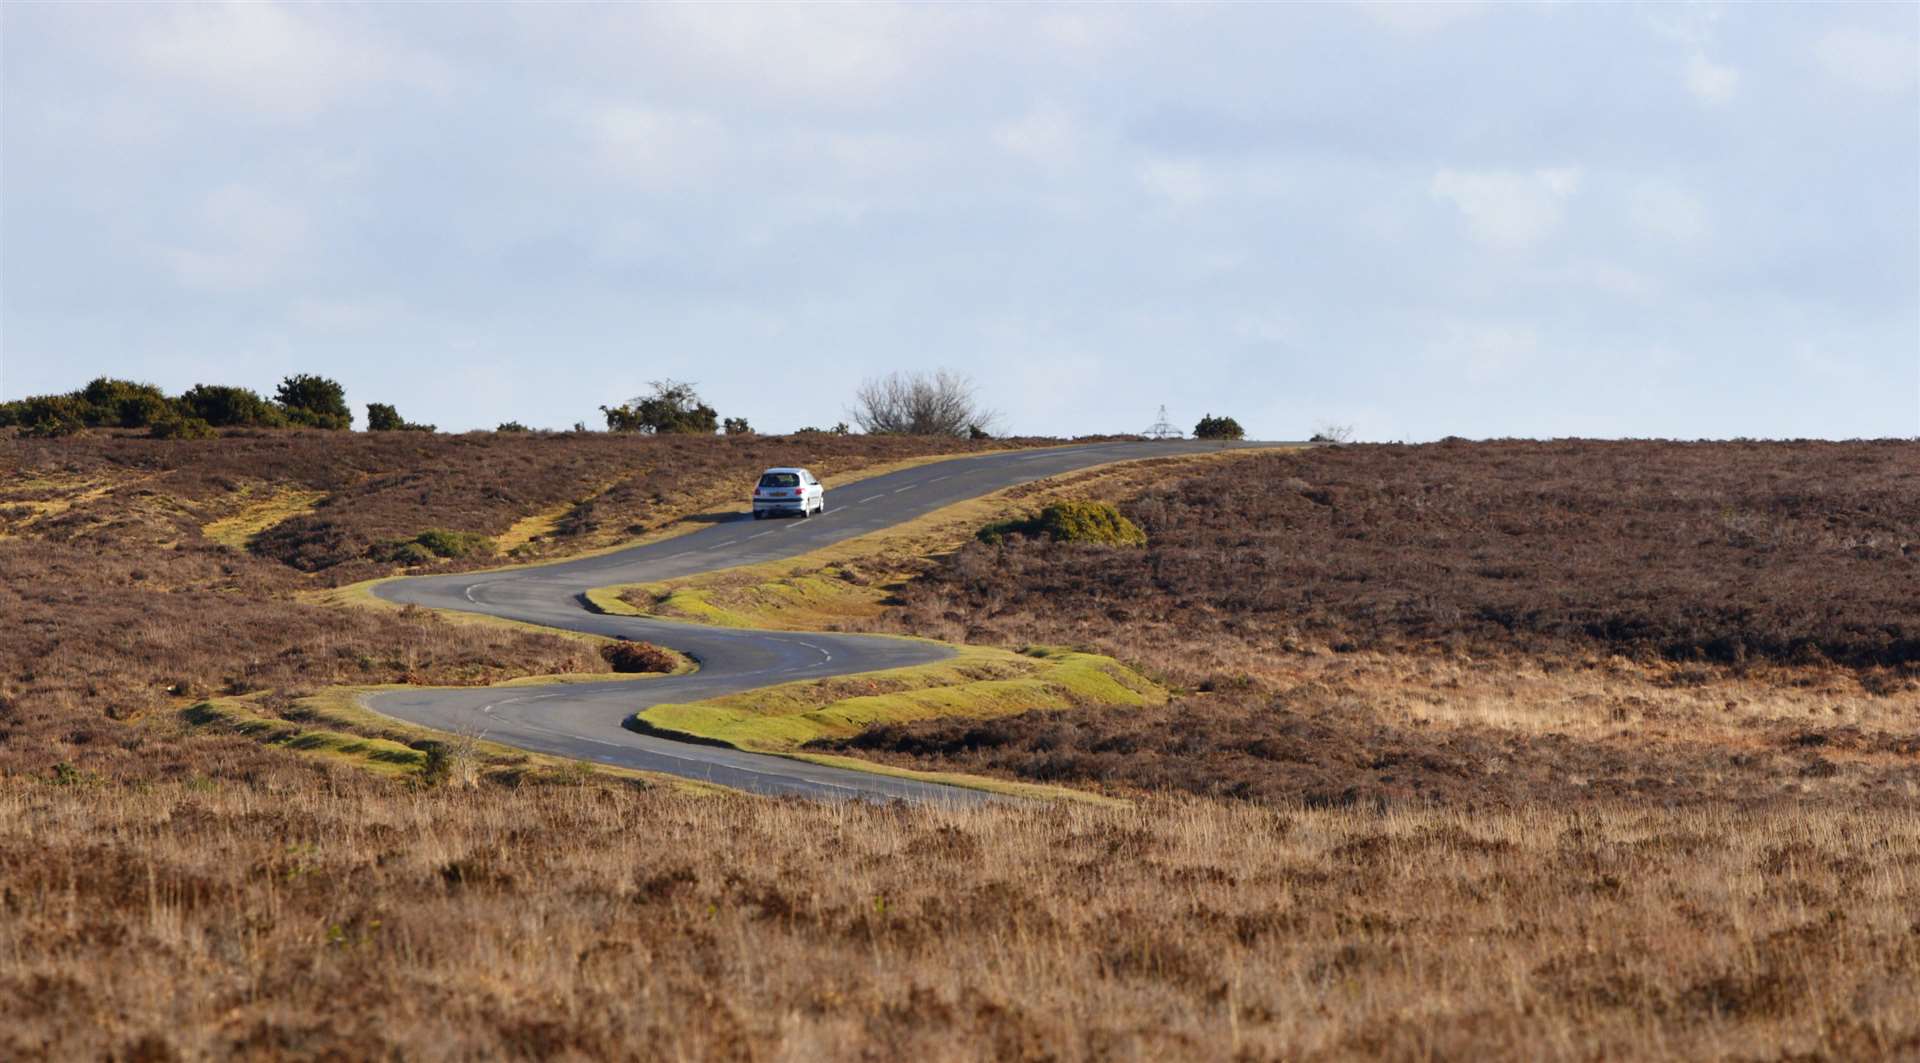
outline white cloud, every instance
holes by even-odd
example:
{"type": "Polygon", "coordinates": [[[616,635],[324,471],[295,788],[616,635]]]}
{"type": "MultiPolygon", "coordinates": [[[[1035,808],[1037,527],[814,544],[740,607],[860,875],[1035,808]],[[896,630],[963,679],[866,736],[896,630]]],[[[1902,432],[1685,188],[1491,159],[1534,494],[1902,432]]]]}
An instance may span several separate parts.
{"type": "Polygon", "coordinates": [[[1415,0],[1376,0],[1355,5],[1362,14],[1376,24],[1398,32],[1414,34],[1433,32],[1462,21],[1480,16],[1487,10],[1488,4],[1475,0],[1459,0],[1455,2],[1419,2],[1415,0]]]}
{"type": "Polygon", "coordinates": [[[1800,372],[1823,381],[1857,387],[1871,387],[1878,383],[1870,372],[1856,359],[1834,351],[1830,346],[1809,341],[1800,341],[1790,352],[1791,362],[1800,372]]]}
{"type": "Polygon", "coordinates": [[[1463,215],[1473,236],[1487,245],[1509,250],[1523,250],[1541,241],[1559,227],[1564,215],[1563,203],[1577,191],[1581,176],[1579,168],[1551,168],[1528,172],[1439,170],[1431,181],[1430,190],[1434,198],[1451,202],[1463,215]]]}
{"type": "Polygon", "coordinates": [[[604,165],[623,178],[654,188],[682,186],[710,171],[728,146],[725,131],[711,118],[695,112],[630,105],[607,105],[590,110],[582,120],[594,154],[604,165]]]}
{"type": "Polygon", "coordinates": [[[1279,344],[1299,341],[1302,331],[1301,323],[1292,314],[1276,311],[1243,314],[1233,324],[1232,333],[1237,337],[1251,342],[1265,344],[1279,344]]]}
{"type": "Polygon", "coordinates": [[[1615,296],[1636,300],[1646,300],[1658,294],[1658,286],[1649,277],[1614,263],[1605,261],[1588,261],[1575,263],[1541,275],[1543,279],[1554,284],[1581,287],[1615,296]]]}
{"type": "Polygon", "coordinates": [[[273,278],[305,245],[309,226],[304,213],[259,189],[239,184],[229,184],[214,191],[203,201],[198,212],[201,238],[187,246],[162,247],[158,253],[183,286],[215,291],[231,291],[259,287],[273,278]]]}
{"type": "Polygon", "coordinates": [[[1688,244],[1697,242],[1707,234],[1709,227],[1707,208],[1699,199],[1683,188],[1661,181],[1647,181],[1636,187],[1629,196],[1628,215],[1636,230],[1645,236],[1671,243],[1688,244]]]}
{"type": "Polygon", "coordinates": [[[1856,28],[1840,28],[1829,31],[1821,37],[1815,48],[1816,57],[1831,76],[1856,87],[1872,91],[1895,92],[1910,87],[1920,73],[1920,42],[1910,35],[1882,33],[1856,28]]]}
{"type": "Polygon", "coordinates": [[[1539,333],[1532,325],[1495,322],[1456,322],[1447,322],[1441,336],[1428,351],[1431,358],[1474,379],[1484,379],[1511,374],[1533,360],[1539,348],[1539,333]]]}
{"type": "Polygon", "coordinates": [[[864,99],[883,93],[914,74],[929,51],[938,51],[940,15],[881,5],[803,6],[753,5],[655,5],[634,12],[640,20],[634,32],[650,50],[671,42],[671,62],[682,69],[726,84],[752,86],[781,97],[864,99]]]}
{"type": "Polygon", "coordinates": [[[995,127],[991,134],[996,144],[1004,150],[1048,169],[1058,170],[1068,167],[1080,157],[1086,140],[1085,132],[1071,114],[1056,106],[1049,105],[1036,108],[1018,118],[995,127]]]}
{"type": "Polygon", "coordinates": [[[313,8],[296,9],[267,3],[228,3],[211,5],[184,5],[167,9],[166,15],[136,31],[132,48],[135,59],[150,72],[216,95],[223,104],[276,121],[299,121],[370,87],[398,82],[443,90],[450,76],[445,64],[428,54],[389,49],[361,34],[340,32],[312,15],[313,8]]]}
{"type": "Polygon", "coordinates": [[[393,300],[380,298],[334,299],[301,298],[292,305],[290,316],[295,323],[310,331],[333,333],[362,332],[393,320],[400,313],[400,304],[393,300]]]}
{"type": "Polygon", "coordinates": [[[1714,63],[1703,52],[1695,52],[1690,58],[1686,66],[1685,77],[1687,88],[1700,101],[1713,105],[1723,105],[1731,101],[1739,88],[1740,72],[1733,67],[1714,63]]]}
{"type": "Polygon", "coordinates": [[[1198,206],[1212,199],[1220,190],[1220,180],[1209,167],[1196,161],[1184,160],[1155,159],[1144,164],[1139,171],[1139,181],[1145,188],[1167,200],[1175,206],[1184,208],[1198,206]]]}

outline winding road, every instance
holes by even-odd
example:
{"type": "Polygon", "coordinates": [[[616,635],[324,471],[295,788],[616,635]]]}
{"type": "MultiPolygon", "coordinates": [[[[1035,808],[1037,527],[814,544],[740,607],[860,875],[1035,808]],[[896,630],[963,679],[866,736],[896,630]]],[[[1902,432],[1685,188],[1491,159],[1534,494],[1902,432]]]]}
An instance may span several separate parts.
{"type": "Polygon", "coordinates": [[[1160,441],[1002,451],[935,462],[828,489],[828,511],[812,518],[753,521],[747,512],[694,532],[612,553],[516,570],[407,578],[378,585],[373,592],[386,601],[483,614],[561,629],[654,642],[693,656],[701,667],[689,675],[603,682],[489,688],[400,690],[369,695],[363,700],[374,711],[414,724],[457,733],[475,733],[500,744],[613,766],[678,775],[760,794],[975,804],[992,798],[985,792],[644,735],[624,729],[626,717],[653,704],[694,701],[776,684],[927,663],[953,654],[937,643],[872,636],[731,629],[594,613],[585,606],[587,590],[617,584],[652,582],[747,564],[791,558],[839,541],[904,522],[955,503],[1026,482],[1111,462],[1281,444],[1160,441]]]}

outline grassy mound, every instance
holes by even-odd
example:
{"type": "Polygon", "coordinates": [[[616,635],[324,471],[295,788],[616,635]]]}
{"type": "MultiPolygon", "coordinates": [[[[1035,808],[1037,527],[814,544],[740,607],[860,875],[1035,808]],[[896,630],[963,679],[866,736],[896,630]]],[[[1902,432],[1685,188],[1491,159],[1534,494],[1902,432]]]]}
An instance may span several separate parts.
{"type": "Polygon", "coordinates": [[[1014,535],[1030,538],[1046,538],[1055,542],[1087,543],[1124,546],[1145,546],[1146,534],[1111,504],[1094,501],[1063,501],[1050,504],[1031,516],[995,522],[980,529],[976,536],[983,542],[997,544],[1014,535]]]}
{"type": "Polygon", "coordinates": [[[1025,653],[965,646],[954,659],[933,664],[847,677],[792,683],[694,703],[654,705],[631,718],[635,730],[726,744],[762,752],[788,752],[818,739],[850,736],[873,724],[943,717],[987,718],[1035,710],[1089,706],[1156,705],[1166,701],[1163,689],[1110,658],[1056,649],[1031,649],[1025,653]]]}

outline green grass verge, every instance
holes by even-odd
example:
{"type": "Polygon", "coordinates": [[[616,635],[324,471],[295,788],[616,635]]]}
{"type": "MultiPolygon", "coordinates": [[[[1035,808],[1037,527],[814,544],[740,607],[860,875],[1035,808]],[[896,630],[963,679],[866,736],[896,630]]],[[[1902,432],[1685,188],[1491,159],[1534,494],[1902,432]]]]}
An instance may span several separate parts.
{"type": "Polygon", "coordinates": [[[637,729],[672,737],[722,743],[749,751],[789,753],[815,739],[849,737],[872,725],[944,717],[988,718],[1033,710],[1053,710],[1089,706],[1141,706],[1165,703],[1166,693],[1159,686],[1108,657],[1046,647],[1021,653],[985,647],[963,646],[952,660],[853,676],[795,682],[699,702],[655,705],[637,714],[630,722],[637,729]]]}

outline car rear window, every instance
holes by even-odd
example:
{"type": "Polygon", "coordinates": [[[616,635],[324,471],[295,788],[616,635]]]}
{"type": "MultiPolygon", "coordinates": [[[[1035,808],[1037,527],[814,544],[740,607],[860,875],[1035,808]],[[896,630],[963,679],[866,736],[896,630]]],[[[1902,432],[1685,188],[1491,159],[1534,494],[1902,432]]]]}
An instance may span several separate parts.
{"type": "Polygon", "coordinates": [[[788,488],[798,486],[800,481],[796,473],[764,473],[759,482],[759,486],[766,488],[788,488]]]}

